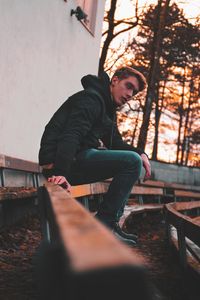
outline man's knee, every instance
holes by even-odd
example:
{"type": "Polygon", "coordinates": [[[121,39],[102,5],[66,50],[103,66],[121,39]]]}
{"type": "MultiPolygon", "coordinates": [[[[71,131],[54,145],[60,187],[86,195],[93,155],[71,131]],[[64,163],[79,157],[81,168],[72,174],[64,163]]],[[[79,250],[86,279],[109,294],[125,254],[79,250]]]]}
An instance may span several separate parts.
{"type": "Polygon", "coordinates": [[[126,156],[126,160],[128,164],[132,169],[136,170],[140,173],[142,169],[142,160],[141,156],[137,153],[132,151],[127,151],[126,156]]]}

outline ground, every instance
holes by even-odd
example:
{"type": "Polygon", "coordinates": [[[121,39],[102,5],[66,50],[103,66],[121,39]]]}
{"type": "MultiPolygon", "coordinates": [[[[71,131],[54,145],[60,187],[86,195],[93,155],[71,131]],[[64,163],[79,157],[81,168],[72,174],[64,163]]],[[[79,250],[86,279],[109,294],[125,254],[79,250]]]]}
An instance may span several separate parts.
{"type": "Polygon", "coordinates": [[[200,291],[197,288],[196,278],[195,281],[191,276],[184,273],[178,262],[178,258],[170,247],[166,238],[164,217],[162,211],[156,211],[145,214],[139,214],[128,218],[126,224],[127,230],[130,232],[137,232],[139,237],[138,245],[137,247],[142,255],[147,259],[147,267],[149,271],[149,277],[153,287],[155,290],[155,300],[159,299],[166,300],[198,300],[200,291]]]}
{"type": "Polygon", "coordinates": [[[40,224],[38,218],[29,217],[24,220],[24,222],[13,226],[8,230],[0,234],[0,294],[4,300],[31,300],[36,299],[36,287],[34,277],[34,261],[33,257],[40,243],[41,239],[41,235],[40,224]]]}
{"type": "MultiPolygon", "coordinates": [[[[156,213],[151,213],[145,216],[137,215],[127,221],[127,228],[131,233],[136,231],[139,235],[139,241],[137,247],[142,254],[146,258],[150,284],[154,292],[154,300],[197,300],[197,293],[185,277],[175,257],[168,246],[165,236],[165,228],[162,213],[158,212],[156,213]]],[[[8,230],[0,234],[0,293],[3,300],[33,300],[37,299],[36,285],[34,278],[34,255],[41,242],[41,233],[39,221],[37,217],[28,217],[20,224],[13,226],[8,230]]]]}

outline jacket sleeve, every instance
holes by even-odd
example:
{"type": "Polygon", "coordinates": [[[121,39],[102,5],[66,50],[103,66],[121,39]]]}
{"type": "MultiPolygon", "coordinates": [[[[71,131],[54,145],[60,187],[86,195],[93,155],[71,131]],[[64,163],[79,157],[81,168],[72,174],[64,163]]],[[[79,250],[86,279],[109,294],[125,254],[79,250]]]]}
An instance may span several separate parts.
{"type": "Polygon", "coordinates": [[[58,140],[56,156],[54,166],[54,175],[62,175],[67,177],[68,172],[69,174],[70,167],[77,152],[81,143],[92,127],[94,123],[99,117],[101,113],[101,107],[100,100],[89,98],[80,101],[76,101],[71,105],[71,109],[66,123],[60,136],[58,140]]]}

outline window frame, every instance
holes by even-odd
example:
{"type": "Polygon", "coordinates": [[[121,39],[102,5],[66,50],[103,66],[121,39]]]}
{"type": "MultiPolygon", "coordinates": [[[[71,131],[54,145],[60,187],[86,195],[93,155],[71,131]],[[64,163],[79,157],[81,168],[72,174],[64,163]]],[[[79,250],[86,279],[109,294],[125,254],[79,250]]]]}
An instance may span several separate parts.
{"type": "Polygon", "coordinates": [[[77,5],[80,6],[83,11],[88,15],[89,25],[83,20],[80,20],[80,21],[82,24],[92,36],[96,36],[95,35],[96,24],[97,16],[98,0],[92,0],[91,1],[90,5],[92,5],[91,12],[91,13],[89,16],[87,10],[85,10],[85,8],[87,4],[86,2],[91,0],[88,0],[77,0],[77,5]]]}

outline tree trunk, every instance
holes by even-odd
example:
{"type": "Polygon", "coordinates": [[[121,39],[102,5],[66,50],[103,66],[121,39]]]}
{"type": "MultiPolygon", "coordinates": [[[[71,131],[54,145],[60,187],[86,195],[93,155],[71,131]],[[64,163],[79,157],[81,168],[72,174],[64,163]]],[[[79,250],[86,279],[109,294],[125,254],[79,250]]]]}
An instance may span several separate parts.
{"type": "Polygon", "coordinates": [[[135,125],[132,135],[131,144],[133,146],[136,133],[138,127],[139,119],[139,115],[140,111],[138,108],[137,115],[135,125]]]}
{"type": "Polygon", "coordinates": [[[193,109],[190,117],[189,126],[189,128],[188,133],[189,131],[188,138],[186,152],[185,166],[189,165],[188,164],[189,156],[191,148],[190,135],[190,133],[192,125],[192,121],[194,116],[194,111],[193,109]]]}
{"type": "Polygon", "coordinates": [[[158,148],[158,143],[159,127],[160,119],[162,111],[163,105],[164,93],[166,85],[166,80],[165,80],[163,85],[161,97],[159,95],[159,88],[157,94],[158,95],[157,98],[155,112],[155,132],[153,148],[152,156],[152,160],[157,160],[158,148]],[[159,98],[161,103],[159,106],[159,98]]]}
{"type": "MultiPolygon", "coordinates": [[[[188,117],[189,121],[188,122],[189,124],[187,130],[187,139],[186,143],[187,143],[186,149],[186,153],[185,156],[186,156],[184,164],[186,167],[188,164],[189,156],[191,148],[191,141],[190,139],[192,130],[192,126],[194,119],[194,115],[196,111],[196,110],[195,106],[194,108],[190,109],[190,117],[188,117]]],[[[193,75],[191,79],[190,91],[192,92],[192,100],[194,103],[198,103],[200,87],[200,81],[198,77],[195,73],[195,69],[193,69],[193,75]],[[197,85],[195,89],[195,86],[195,78],[197,81],[197,85]]],[[[198,107],[197,108],[198,110],[198,107]]]]}
{"type": "Polygon", "coordinates": [[[115,12],[116,10],[117,0],[111,0],[111,5],[110,9],[108,13],[108,31],[107,36],[104,43],[102,50],[100,59],[99,64],[99,74],[101,74],[104,70],[104,64],[106,59],[108,48],[114,36],[114,26],[115,28],[114,19],[115,12]]]}
{"type": "Polygon", "coordinates": [[[184,99],[185,88],[186,74],[186,68],[185,66],[184,72],[183,83],[182,90],[181,103],[178,108],[179,112],[179,117],[180,115],[179,122],[178,135],[177,146],[176,163],[177,164],[179,164],[180,160],[179,159],[181,143],[181,132],[183,124],[182,125],[183,121],[183,115],[184,111],[183,107],[184,99]]]}
{"type": "Polygon", "coordinates": [[[187,149],[186,148],[186,144],[188,132],[188,126],[189,120],[191,109],[192,98],[193,90],[193,78],[191,79],[190,88],[190,94],[189,98],[188,105],[186,113],[186,117],[184,129],[184,136],[182,146],[181,161],[181,165],[185,164],[184,163],[185,153],[187,149]]]}
{"type": "Polygon", "coordinates": [[[155,93],[155,87],[157,80],[159,72],[158,73],[159,64],[159,60],[161,51],[162,33],[164,29],[166,16],[168,7],[169,7],[170,0],[159,0],[158,3],[158,8],[157,21],[158,19],[157,25],[155,29],[154,36],[154,42],[153,40],[154,48],[152,52],[151,63],[151,64],[149,76],[147,94],[146,98],[144,114],[138,142],[138,147],[144,150],[145,148],[146,143],[149,124],[150,120],[150,116],[152,108],[152,105],[155,93]]]}
{"type": "Polygon", "coordinates": [[[138,0],[135,1],[135,16],[136,20],[131,20],[135,17],[126,19],[119,20],[115,20],[115,17],[114,19],[117,4],[117,0],[111,0],[111,4],[110,9],[108,12],[108,17],[107,15],[108,23],[108,29],[106,32],[107,35],[105,41],[103,45],[101,54],[99,62],[99,72],[98,70],[99,76],[104,70],[104,65],[106,60],[107,54],[110,44],[114,38],[120,34],[128,31],[132,29],[138,25],[139,18],[138,15],[138,0]],[[130,25],[128,27],[124,27],[124,28],[116,32],[114,32],[116,27],[122,24],[130,25]]]}

